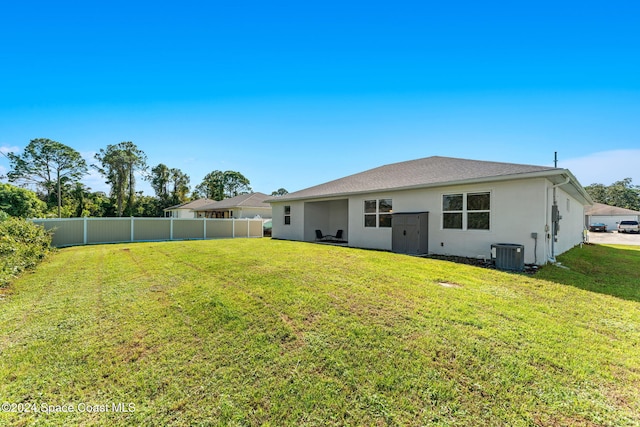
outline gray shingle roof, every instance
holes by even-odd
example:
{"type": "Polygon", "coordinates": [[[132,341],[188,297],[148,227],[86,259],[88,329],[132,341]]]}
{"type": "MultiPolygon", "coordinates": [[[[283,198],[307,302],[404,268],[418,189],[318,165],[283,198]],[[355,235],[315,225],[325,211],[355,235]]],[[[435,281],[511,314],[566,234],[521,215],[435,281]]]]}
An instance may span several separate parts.
{"type": "Polygon", "coordinates": [[[484,161],[471,160],[456,158],[433,156],[425,158],[386,165],[278,197],[269,199],[269,201],[280,201],[334,196],[358,193],[434,186],[483,179],[491,179],[499,177],[511,177],[515,178],[521,175],[541,172],[564,171],[551,167],[484,161]]]}
{"type": "Polygon", "coordinates": [[[600,203],[594,203],[594,205],[585,211],[585,215],[598,216],[619,216],[617,215],[625,216],[629,216],[640,215],[640,212],[629,209],[612,206],[600,203]]]}
{"type": "Polygon", "coordinates": [[[246,207],[244,208],[252,207],[268,208],[272,207],[269,203],[265,203],[265,200],[271,197],[263,193],[255,192],[257,193],[244,194],[219,201],[211,202],[209,204],[201,206],[194,210],[200,211],[213,210],[228,209],[240,207],[246,207]]]}
{"type": "Polygon", "coordinates": [[[176,209],[195,209],[208,204],[215,202],[214,200],[205,198],[201,198],[190,202],[183,203],[179,205],[172,206],[164,209],[164,211],[176,209]]]}

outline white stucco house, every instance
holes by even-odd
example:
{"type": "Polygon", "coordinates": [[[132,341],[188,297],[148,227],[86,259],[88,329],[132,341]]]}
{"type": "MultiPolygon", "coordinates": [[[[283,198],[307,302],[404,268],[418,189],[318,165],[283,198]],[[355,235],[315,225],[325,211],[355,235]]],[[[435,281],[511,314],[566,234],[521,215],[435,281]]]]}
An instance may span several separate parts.
{"type": "Polygon", "coordinates": [[[607,230],[612,231],[616,230],[619,222],[625,220],[631,220],[640,221],[640,212],[629,209],[622,208],[599,203],[595,203],[585,211],[585,225],[587,226],[594,223],[603,223],[607,225],[607,230]]]}
{"type": "Polygon", "coordinates": [[[201,198],[193,201],[184,203],[163,209],[165,217],[176,218],[197,218],[194,210],[202,206],[208,205],[215,202],[215,200],[205,198],[201,198]]]}
{"type": "Polygon", "coordinates": [[[348,246],[417,254],[433,254],[491,258],[492,244],[505,243],[524,246],[524,263],[542,264],[582,242],[586,207],[594,203],[573,174],[568,169],[443,157],[436,156],[386,165],[268,200],[273,208],[273,238],[311,242],[316,241],[316,230],[333,235],[340,229],[348,246]]]}
{"type": "Polygon", "coordinates": [[[195,213],[195,217],[218,218],[254,218],[258,217],[268,219],[272,217],[272,208],[270,204],[265,201],[271,197],[263,193],[257,192],[239,195],[219,201],[211,201],[207,204],[201,205],[192,209],[195,213]]]}

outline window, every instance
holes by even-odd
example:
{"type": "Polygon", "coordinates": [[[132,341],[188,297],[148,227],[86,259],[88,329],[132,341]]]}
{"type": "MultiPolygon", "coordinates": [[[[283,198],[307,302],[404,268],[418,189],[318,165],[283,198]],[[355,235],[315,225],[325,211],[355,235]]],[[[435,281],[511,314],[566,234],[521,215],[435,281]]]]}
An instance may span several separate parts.
{"type": "Polygon", "coordinates": [[[391,227],[392,221],[392,199],[380,199],[376,200],[364,200],[364,227],[383,228],[387,228],[391,227]]]}
{"type": "Polygon", "coordinates": [[[287,206],[284,206],[284,224],[286,225],[290,225],[291,223],[291,208],[289,205],[285,205],[287,206]]]}
{"type": "Polygon", "coordinates": [[[467,229],[472,230],[490,230],[490,193],[486,192],[484,193],[471,193],[467,194],[467,229]]]}
{"type": "Polygon", "coordinates": [[[364,223],[365,227],[376,227],[377,219],[377,200],[364,200],[364,223]]]}
{"type": "Polygon", "coordinates": [[[463,211],[463,194],[443,195],[443,228],[448,229],[462,229],[463,227],[462,223],[463,211]]]}
{"type": "Polygon", "coordinates": [[[467,193],[443,195],[443,221],[442,225],[444,229],[475,230],[490,230],[490,192],[482,192],[480,193],[467,193]]]}

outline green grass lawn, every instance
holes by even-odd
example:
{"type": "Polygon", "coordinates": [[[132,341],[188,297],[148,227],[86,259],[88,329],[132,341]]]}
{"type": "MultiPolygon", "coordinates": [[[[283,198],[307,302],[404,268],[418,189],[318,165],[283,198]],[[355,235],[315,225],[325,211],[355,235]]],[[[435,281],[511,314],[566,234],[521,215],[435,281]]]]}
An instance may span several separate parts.
{"type": "Polygon", "coordinates": [[[60,250],[29,274],[14,282],[0,303],[0,401],[5,409],[39,409],[28,413],[0,412],[0,425],[154,425],[323,426],[327,425],[544,426],[640,426],[640,252],[631,248],[586,246],[572,251],[560,260],[572,270],[548,266],[533,277],[396,254],[265,239],[229,240],[151,243],[78,247],[60,250]]]}
{"type": "Polygon", "coordinates": [[[561,264],[566,264],[571,269],[555,268],[550,267],[543,269],[539,277],[591,291],[619,297],[640,303],[640,246],[602,245],[588,245],[580,250],[576,249],[560,256],[558,260],[561,264]]]}

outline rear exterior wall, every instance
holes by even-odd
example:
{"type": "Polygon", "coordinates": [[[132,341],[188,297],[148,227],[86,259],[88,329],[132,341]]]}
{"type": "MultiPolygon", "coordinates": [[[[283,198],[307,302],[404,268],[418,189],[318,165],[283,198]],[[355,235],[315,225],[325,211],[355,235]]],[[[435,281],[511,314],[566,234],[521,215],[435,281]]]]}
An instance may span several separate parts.
{"type": "MultiPolygon", "coordinates": [[[[544,264],[551,256],[551,227],[552,183],[545,178],[526,179],[397,191],[390,191],[349,196],[347,213],[348,245],[354,247],[387,250],[392,250],[392,227],[365,227],[364,214],[365,200],[391,199],[393,212],[428,212],[429,253],[489,259],[491,255],[491,245],[497,243],[523,244],[525,251],[525,263],[544,264]],[[490,230],[474,230],[444,229],[443,224],[443,195],[477,193],[490,192],[490,230]],[[537,236],[537,240],[532,237],[532,232],[537,236]]],[[[314,230],[305,230],[311,226],[309,221],[305,224],[305,203],[314,203],[314,201],[291,201],[273,203],[273,238],[312,241],[314,230]],[[290,224],[284,225],[284,205],[290,206],[290,224]]],[[[557,240],[554,244],[555,256],[581,243],[584,218],[583,205],[558,187],[556,197],[562,218],[557,240]]]]}
{"type": "Polygon", "coordinates": [[[535,241],[531,237],[531,232],[536,232],[541,239],[544,235],[545,225],[545,193],[546,179],[530,179],[517,181],[488,183],[377,193],[350,197],[349,202],[349,214],[350,246],[376,249],[391,250],[391,228],[378,228],[364,227],[364,200],[391,199],[394,212],[429,212],[429,254],[450,255],[489,259],[491,255],[491,243],[510,243],[525,245],[525,262],[530,263],[544,259],[543,239],[538,241],[538,246],[534,254],[535,241]],[[469,230],[447,229],[443,228],[443,212],[442,201],[444,195],[490,192],[490,230],[469,230]]]}

